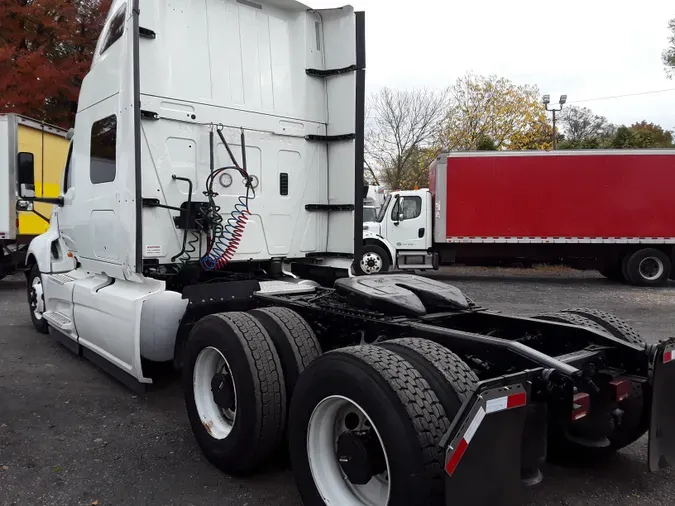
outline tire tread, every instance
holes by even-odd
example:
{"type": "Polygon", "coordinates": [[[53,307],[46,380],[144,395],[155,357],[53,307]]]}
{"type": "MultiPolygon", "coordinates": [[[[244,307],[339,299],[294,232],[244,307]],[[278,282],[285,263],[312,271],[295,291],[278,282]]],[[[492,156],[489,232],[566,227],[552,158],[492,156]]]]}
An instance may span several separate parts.
{"type": "Polygon", "coordinates": [[[445,454],[439,443],[449,426],[446,416],[438,398],[428,383],[412,365],[395,353],[375,345],[367,345],[345,348],[329,353],[338,353],[349,354],[366,363],[384,379],[400,400],[413,425],[423,455],[426,472],[432,483],[429,500],[420,502],[420,504],[433,504],[433,498],[442,497],[443,485],[443,467],[445,454]]]}
{"type": "Polygon", "coordinates": [[[631,343],[643,346],[645,343],[640,334],[623,320],[609,313],[598,310],[586,308],[575,308],[562,311],[565,313],[578,315],[592,321],[597,325],[601,327],[615,337],[631,343]]]}
{"type": "Polygon", "coordinates": [[[244,347],[244,351],[249,357],[249,362],[252,366],[254,388],[259,405],[260,420],[261,424],[257,441],[251,449],[251,456],[245,460],[251,463],[248,467],[258,465],[278,446],[284,433],[286,404],[282,370],[279,358],[275,351],[271,339],[262,325],[255,318],[245,313],[231,312],[214,315],[226,322],[232,328],[244,347]]]}

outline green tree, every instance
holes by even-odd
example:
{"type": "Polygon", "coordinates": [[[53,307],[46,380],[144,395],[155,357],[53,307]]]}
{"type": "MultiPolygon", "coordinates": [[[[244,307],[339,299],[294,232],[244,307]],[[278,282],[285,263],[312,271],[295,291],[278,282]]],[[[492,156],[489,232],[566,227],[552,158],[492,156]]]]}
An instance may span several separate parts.
{"type": "Polygon", "coordinates": [[[611,143],[611,147],[619,149],[638,149],[661,148],[671,148],[675,147],[673,143],[673,133],[658,125],[642,121],[629,127],[624,125],[618,128],[616,133],[611,143]]]}
{"type": "Polygon", "coordinates": [[[517,85],[507,79],[494,76],[479,76],[469,73],[456,81],[450,90],[450,105],[444,126],[441,141],[448,149],[462,151],[475,151],[482,138],[489,137],[493,141],[496,149],[551,149],[552,132],[547,120],[545,108],[541,102],[539,90],[535,86],[517,85]]]}
{"type": "Polygon", "coordinates": [[[493,139],[487,135],[483,135],[477,140],[476,147],[477,151],[496,151],[497,147],[493,139]]]}
{"type": "Polygon", "coordinates": [[[675,18],[670,20],[668,26],[670,33],[667,47],[664,51],[662,55],[664,65],[665,65],[667,74],[671,77],[675,77],[675,18]]]}

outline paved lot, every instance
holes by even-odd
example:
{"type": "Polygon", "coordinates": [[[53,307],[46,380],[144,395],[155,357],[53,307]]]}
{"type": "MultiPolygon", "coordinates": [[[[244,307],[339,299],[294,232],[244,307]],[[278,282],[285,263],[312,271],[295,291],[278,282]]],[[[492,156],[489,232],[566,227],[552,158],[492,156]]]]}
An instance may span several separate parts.
{"type": "MultiPolygon", "coordinates": [[[[292,477],[283,462],[270,463],[269,469],[247,479],[227,477],[209,465],[195,446],[183,408],[182,396],[175,382],[159,386],[145,396],[137,396],[88,362],[74,356],[47,337],[33,332],[26,309],[21,278],[0,280],[0,505],[168,505],[291,506],[299,503],[292,477]]],[[[675,334],[675,287],[646,290],[611,283],[595,275],[556,270],[536,270],[452,269],[433,276],[458,286],[478,302],[496,309],[531,314],[569,307],[589,306],[610,311],[625,318],[650,341],[675,334]]],[[[646,472],[647,445],[644,439],[626,449],[600,469],[582,471],[546,467],[544,483],[527,494],[527,505],[672,505],[675,494],[674,473],[667,471],[652,475],[646,472]]]]}

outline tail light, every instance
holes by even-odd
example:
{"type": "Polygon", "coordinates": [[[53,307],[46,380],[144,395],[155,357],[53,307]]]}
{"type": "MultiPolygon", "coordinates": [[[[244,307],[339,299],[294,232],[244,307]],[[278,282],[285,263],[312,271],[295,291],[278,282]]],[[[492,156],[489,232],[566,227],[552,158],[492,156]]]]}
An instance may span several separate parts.
{"type": "Polygon", "coordinates": [[[628,398],[632,391],[632,384],[630,380],[622,379],[615,379],[609,383],[614,392],[614,397],[617,402],[620,402],[625,399],[628,398]]]}
{"type": "Polygon", "coordinates": [[[585,393],[576,393],[573,398],[572,420],[575,421],[579,420],[587,416],[590,411],[590,398],[589,394],[585,393]]]}

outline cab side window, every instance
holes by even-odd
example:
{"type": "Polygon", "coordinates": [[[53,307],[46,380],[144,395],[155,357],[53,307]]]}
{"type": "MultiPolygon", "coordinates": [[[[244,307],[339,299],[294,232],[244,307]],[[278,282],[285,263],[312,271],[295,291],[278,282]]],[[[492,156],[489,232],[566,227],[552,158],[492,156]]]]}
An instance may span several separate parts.
{"type": "Polygon", "coordinates": [[[118,40],[121,38],[124,33],[124,29],[126,14],[126,4],[116,13],[110,23],[106,37],[102,46],[101,53],[102,54],[118,40]]]}
{"type": "Polygon", "coordinates": [[[90,179],[93,184],[99,184],[108,183],[114,181],[116,177],[116,163],[117,119],[116,115],[111,115],[101,120],[94,122],[92,126],[91,137],[90,164],[90,179]]]}
{"type": "Polygon", "coordinates": [[[401,214],[404,220],[410,220],[419,217],[421,213],[422,203],[421,197],[414,196],[410,197],[401,197],[393,208],[391,220],[398,221],[401,214]]]}

